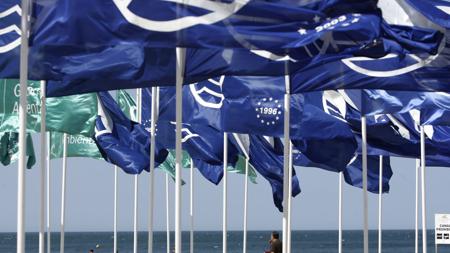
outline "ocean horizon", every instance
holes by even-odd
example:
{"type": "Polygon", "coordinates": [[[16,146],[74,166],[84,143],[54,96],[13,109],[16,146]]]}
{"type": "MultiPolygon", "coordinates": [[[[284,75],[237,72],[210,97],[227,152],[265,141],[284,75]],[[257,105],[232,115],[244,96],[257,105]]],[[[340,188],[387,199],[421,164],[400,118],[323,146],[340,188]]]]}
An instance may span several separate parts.
{"type": "MultiPolygon", "coordinates": [[[[338,230],[301,230],[292,232],[292,252],[323,253],[338,252],[338,230]]],[[[65,232],[65,253],[82,253],[94,249],[96,253],[113,252],[113,232],[65,232]]],[[[383,253],[409,253],[414,252],[414,230],[383,230],[383,253]]],[[[222,231],[195,231],[194,238],[194,251],[200,253],[222,253],[222,231]]],[[[263,253],[267,247],[271,231],[248,231],[247,253],[263,253]]],[[[343,230],[343,252],[360,253],[363,249],[363,235],[361,230],[343,230]]],[[[133,252],[133,231],[118,231],[118,253],[133,252]]],[[[0,253],[16,253],[16,233],[0,233],[0,253]]],[[[242,253],[242,245],[243,231],[228,231],[228,253],[242,253]]],[[[166,232],[160,231],[154,233],[154,253],[167,253],[166,238],[166,232]]],[[[26,239],[26,252],[38,252],[38,232],[28,232],[26,239]]],[[[147,252],[147,232],[138,232],[138,252],[147,252]]],[[[377,252],[378,235],[376,230],[369,230],[369,247],[371,252],[377,252]]],[[[52,252],[59,253],[60,232],[51,232],[52,252]]],[[[434,235],[434,230],[428,230],[428,252],[435,252],[434,235]]],[[[183,231],[182,238],[183,252],[189,252],[189,231],[183,231]]],[[[439,252],[450,252],[450,246],[444,245],[439,246],[439,252]]],[[[171,248],[173,248],[174,233],[171,231],[171,248]]],[[[421,250],[421,234],[419,230],[419,246],[421,250]]]]}

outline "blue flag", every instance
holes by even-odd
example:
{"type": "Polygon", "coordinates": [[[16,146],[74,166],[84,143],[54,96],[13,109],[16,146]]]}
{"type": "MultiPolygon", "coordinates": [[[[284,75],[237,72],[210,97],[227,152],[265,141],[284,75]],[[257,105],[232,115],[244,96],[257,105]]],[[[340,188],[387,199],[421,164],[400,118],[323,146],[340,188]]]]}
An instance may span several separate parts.
{"type": "MultiPolygon", "coordinates": [[[[110,94],[106,92],[98,93],[99,101],[99,114],[96,121],[95,132],[95,140],[99,149],[103,156],[107,161],[116,165],[123,169],[127,174],[139,174],[144,170],[149,170],[150,154],[150,137],[148,132],[143,126],[128,119],[113,99],[110,94]]],[[[167,150],[157,146],[155,150],[155,156],[156,166],[163,162],[168,154],[167,150]]]]}
{"type": "Polygon", "coordinates": [[[89,47],[108,46],[126,43],[135,43],[145,47],[221,48],[225,47],[281,50],[300,47],[314,43],[318,39],[331,34],[339,39],[351,37],[360,41],[371,41],[379,35],[380,13],[374,0],[364,0],[357,4],[351,0],[325,0],[302,4],[292,0],[274,1],[191,1],[185,2],[177,0],[169,1],[154,0],[114,1],[96,1],[80,0],[75,3],[69,0],[48,1],[44,0],[37,0],[33,6],[35,22],[33,23],[31,41],[33,47],[58,46],[74,46],[89,47]]]}
{"type": "MultiPolygon", "coordinates": [[[[347,183],[353,186],[357,187],[362,188],[362,156],[357,156],[347,167],[344,171],[344,178],[347,183]]],[[[380,162],[380,158],[377,156],[367,156],[368,178],[368,183],[367,188],[369,192],[375,193],[379,193],[379,183],[380,167],[379,169],[380,162]]],[[[383,157],[382,170],[383,168],[382,189],[382,193],[388,193],[390,188],[389,182],[393,174],[390,164],[390,160],[389,157],[383,157]]]]}
{"type": "Polygon", "coordinates": [[[298,136],[292,136],[291,140],[294,146],[310,160],[316,163],[324,164],[333,168],[332,170],[340,171],[344,170],[354,155],[357,149],[357,143],[350,126],[338,118],[328,114],[321,109],[311,104],[305,103],[303,106],[303,116],[300,120],[300,124],[301,128],[298,136]]]}
{"type": "MultiPolygon", "coordinates": [[[[207,122],[213,122],[214,118],[209,117],[214,114],[216,109],[210,108],[212,110],[199,110],[199,107],[192,98],[191,102],[187,99],[183,106],[183,115],[187,120],[183,122],[182,129],[182,148],[187,151],[194,162],[194,164],[205,177],[214,184],[218,184],[222,178],[223,174],[223,155],[224,137],[223,133],[207,122]]],[[[160,88],[159,112],[156,130],[156,142],[167,149],[175,149],[175,91],[173,87],[160,88]]],[[[142,108],[143,125],[149,129],[151,122],[151,106],[150,102],[144,102],[142,108]]],[[[233,166],[238,161],[238,153],[236,148],[229,141],[228,150],[228,163],[233,166]]],[[[143,90],[143,101],[151,101],[151,93],[149,89],[143,90]]],[[[189,86],[185,86],[185,94],[183,97],[187,97],[190,93],[189,86]]]]}
{"type": "MultiPolygon", "coordinates": [[[[249,153],[250,157],[250,162],[253,166],[270,184],[272,189],[274,204],[281,213],[283,209],[282,205],[283,199],[283,151],[282,144],[278,143],[271,145],[263,136],[258,136],[250,135],[250,149],[249,153]]],[[[295,197],[301,192],[298,179],[293,168],[292,187],[292,196],[295,197]]],[[[277,138],[273,138],[278,142],[277,138]]]]}
{"type": "MultiPolygon", "coordinates": [[[[354,156],[348,165],[342,170],[337,170],[336,166],[328,164],[321,163],[317,163],[310,160],[303,154],[297,150],[296,151],[293,156],[293,161],[296,166],[313,167],[333,172],[343,172],[344,178],[346,182],[350,185],[357,187],[362,188],[362,156],[358,155],[354,156]]],[[[368,155],[368,190],[373,193],[379,193],[379,156],[372,155],[368,155]]],[[[383,192],[385,193],[389,192],[389,181],[393,174],[392,170],[390,166],[390,158],[385,156],[383,159],[383,192]]]]}

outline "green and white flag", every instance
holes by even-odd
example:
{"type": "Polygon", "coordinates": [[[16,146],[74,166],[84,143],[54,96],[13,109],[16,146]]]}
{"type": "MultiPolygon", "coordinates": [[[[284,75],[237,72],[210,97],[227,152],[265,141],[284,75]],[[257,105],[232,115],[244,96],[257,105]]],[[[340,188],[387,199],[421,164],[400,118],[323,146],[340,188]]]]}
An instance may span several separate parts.
{"type": "MultiPolygon", "coordinates": [[[[89,157],[99,159],[103,159],[101,154],[96,144],[92,138],[86,137],[82,135],[67,135],[67,157],[89,157]]],[[[64,134],[57,132],[51,132],[50,147],[50,159],[63,158],[63,142],[64,134]]]]}
{"type": "MultiPolygon", "coordinates": [[[[9,165],[13,162],[15,162],[19,159],[18,148],[19,134],[16,132],[2,132],[0,135],[0,162],[5,166],[9,165]]],[[[26,139],[27,143],[27,154],[28,158],[27,163],[27,168],[30,169],[36,162],[36,158],[33,145],[32,139],[30,134],[28,134],[26,139]]]]}
{"type": "MultiPolygon", "coordinates": [[[[96,94],[87,94],[77,95],[55,98],[46,98],[46,104],[47,108],[46,113],[46,122],[48,131],[52,131],[65,132],[71,134],[80,134],[91,137],[94,133],[94,126],[97,115],[97,108],[98,104],[96,94]]],[[[2,100],[0,104],[0,132],[17,132],[19,127],[18,117],[20,90],[19,80],[11,79],[4,79],[0,81],[0,96],[2,100]]],[[[40,81],[28,81],[27,128],[28,132],[40,132],[40,127],[41,117],[40,112],[41,108],[40,91],[40,81]]]]}

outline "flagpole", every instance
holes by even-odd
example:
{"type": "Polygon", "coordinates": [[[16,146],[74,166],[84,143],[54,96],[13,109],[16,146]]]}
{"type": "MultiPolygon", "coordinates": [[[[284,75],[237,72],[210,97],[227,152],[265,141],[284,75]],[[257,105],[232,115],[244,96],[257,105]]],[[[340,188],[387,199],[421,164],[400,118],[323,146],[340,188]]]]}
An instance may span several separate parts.
{"type": "Polygon", "coordinates": [[[149,218],[148,229],[148,253],[153,253],[153,234],[154,198],[154,189],[155,191],[154,182],[155,156],[155,132],[157,116],[158,111],[157,108],[157,87],[151,87],[152,95],[151,122],[151,126],[150,133],[151,137],[150,152],[150,171],[149,175],[150,179],[149,190],[149,194],[150,198],[149,203],[149,215],[148,220],[149,218]]]}
{"type": "Polygon", "coordinates": [[[194,167],[192,159],[191,158],[190,165],[190,253],[193,253],[194,251],[194,202],[193,198],[194,194],[194,167]]]}
{"type": "Polygon", "coordinates": [[[41,113],[41,117],[40,140],[41,140],[40,147],[40,168],[41,172],[40,177],[40,220],[39,243],[39,253],[44,253],[45,249],[45,218],[46,192],[45,194],[46,186],[46,152],[47,145],[46,140],[47,142],[46,131],[46,99],[45,95],[46,91],[46,82],[41,80],[40,85],[41,103],[41,107],[40,111],[41,113]]]}
{"type": "Polygon", "coordinates": [[[27,114],[27,92],[28,70],[28,52],[29,48],[28,41],[28,37],[29,25],[28,18],[30,10],[30,0],[22,0],[21,3],[22,14],[21,19],[21,34],[25,36],[21,36],[20,61],[20,95],[19,118],[19,154],[18,169],[17,212],[17,253],[25,253],[25,178],[26,156],[26,136],[27,114]]]}
{"type": "Polygon", "coordinates": [[[343,171],[339,172],[339,190],[338,196],[339,194],[338,201],[338,210],[339,208],[338,215],[338,253],[342,253],[342,248],[343,228],[342,224],[343,212],[343,204],[342,206],[343,198],[343,183],[342,185],[343,177],[343,171]]]}
{"type": "Polygon", "coordinates": [[[64,253],[65,243],[65,215],[66,193],[66,184],[67,162],[67,135],[65,132],[63,135],[63,164],[62,173],[62,177],[61,204],[61,212],[60,229],[61,227],[60,236],[60,253],[64,253]]]}
{"type": "Polygon", "coordinates": [[[368,202],[367,179],[367,137],[366,120],[366,116],[361,116],[362,139],[362,160],[363,172],[362,170],[363,176],[363,198],[364,226],[363,235],[364,249],[364,253],[368,253],[369,251],[369,246],[368,223],[368,202]]]}
{"type": "Polygon", "coordinates": [[[50,140],[50,132],[48,132],[46,136],[47,140],[48,153],[47,151],[46,156],[47,167],[46,165],[47,172],[46,174],[47,178],[46,182],[47,190],[46,188],[47,200],[47,206],[46,211],[47,217],[47,253],[51,253],[51,221],[50,202],[51,198],[50,197],[51,190],[50,169],[50,156],[51,148],[50,150],[51,145],[50,140]]]}
{"type": "Polygon", "coordinates": [[[118,246],[117,248],[118,243],[117,232],[117,226],[118,202],[118,166],[114,166],[114,213],[113,238],[113,253],[116,253],[118,250],[118,246]]]}
{"type": "Polygon", "coordinates": [[[244,213],[243,232],[243,253],[247,253],[247,226],[248,206],[248,186],[249,166],[249,159],[250,158],[246,157],[245,162],[245,175],[244,194],[244,213]]]}
{"type": "Polygon", "coordinates": [[[165,186],[166,194],[165,192],[166,198],[166,241],[167,253],[170,253],[170,226],[169,207],[169,176],[167,173],[165,176],[165,186]]]}
{"type": "Polygon", "coordinates": [[[288,213],[288,240],[287,245],[288,253],[291,253],[291,232],[292,234],[291,227],[291,221],[292,201],[292,166],[292,144],[289,140],[289,177],[288,182],[289,182],[288,186],[289,190],[288,189],[289,197],[289,202],[287,203],[288,213]]]}
{"type": "MultiPolygon", "coordinates": [[[[284,108],[285,112],[284,113],[284,156],[283,183],[283,203],[285,207],[283,210],[283,218],[282,225],[283,231],[282,252],[288,252],[288,246],[291,243],[288,243],[289,237],[288,233],[289,225],[289,209],[288,207],[290,200],[289,183],[289,173],[290,167],[289,169],[290,139],[290,77],[287,73],[285,76],[285,82],[286,90],[284,108]]],[[[287,66],[286,68],[286,74],[287,72],[287,66]]]]}
{"type": "MultiPolygon", "coordinates": [[[[133,222],[133,253],[138,253],[138,199],[139,185],[139,181],[138,174],[134,175],[134,212],[133,217],[134,215],[133,222]]],[[[141,119],[142,101],[142,89],[137,89],[137,119],[139,123],[141,123],[141,119]]]]}
{"type": "Polygon", "coordinates": [[[182,162],[182,132],[181,134],[182,126],[182,88],[184,75],[185,63],[185,56],[186,50],[183,48],[178,48],[177,46],[176,51],[177,60],[176,75],[176,143],[175,147],[176,153],[176,163],[175,167],[176,171],[175,190],[175,253],[181,253],[182,242],[181,239],[181,184],[182,162]]]}
{"type": "Polygon", "coordinates": [[[223,253],[227,253],[227,192],[228,182],[227,178],[228,152],[228,142],[227,133],[224,133],[223,140],[224,140],[223,149],[224,147],[223,154],[223,225],[223,253]]]}
{"type": "Polygon", "coordinates": [[[381,154],[379,157],[379,187],[378,206],[378,253],[381,253],[382,251],[382,204],[383,184],[383,157],[381,154]]]}
{"type": "Polygon", "coordinates": [[[416,159],[416,174],[415,195],[416,195],[415,198],[415,253],[419,253],[419,225],[418,227],[419,219],[419,183],[420,163],[420,159],[416,159]]]}
{"type": "Polygon", "coordinates": [[[426,215],[426,207],[425,180],[425,135],[424,126],[420,126],[420,134],[421,146],[420,144],[421,150],[421,189],[422,211],[422,252],[425,253],[427,252],[427,236],[426,215]]]}

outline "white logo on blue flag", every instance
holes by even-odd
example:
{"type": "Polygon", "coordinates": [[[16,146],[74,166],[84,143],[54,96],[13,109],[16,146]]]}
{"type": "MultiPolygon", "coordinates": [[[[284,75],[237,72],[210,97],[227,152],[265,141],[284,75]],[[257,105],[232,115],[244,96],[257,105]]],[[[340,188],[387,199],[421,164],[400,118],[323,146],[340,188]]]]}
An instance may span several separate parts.
{"type": "Polygon", "coordinates": [[[262,98],[257,101],[257,106],[255,109],[256,113],[256,117],[260,122],[261,124],[266,125],[268,126],[277,124],[280,120],[282,112],[282,106],[279,100],[278,100],[271,97],[267,98],[262,98]]]}
{"type": "MultiPolygon", "coordinates": [[[[5,53],[10,51],[20,46],[21,42],[21,31],[17,25],[15,23],[4,28],[0,28],[0,53],[5,53]]],[[[14,5],[14,6],[4,11],[0,12],[0,21],[14,14],[21,16],[21,9],[18,5],[14,5]]]]}
{"type": "Polygon", "coordinates": [[[328,90],[323,92],[322,99],[323,108],[326,113],[344,122],[346,122],[347,103],[346,102],[344,98],[339,92],[331,90],[328,90]]]}
{"type": "Polygon", "coordinates": [[[222,86],[226,76],[221,76],[220,78],[216,79],[211,78],[206,81],[193,84],[189,85],[190,91],[197,103],[205,107],[215,109],[219,109],[222,107],[224,96],[222,93],[222,86]]]}
{"type": "MultiPolygon", "coordinates": [[[[182,128],[181,130],[182,134],[182,138],[181,142],[184,143],[188,141],[190,139],[195,137],[199,137],[199,135],[198,134],[192,133],[192,132],[190,129],[186,128],[182,128]]],[[[171,121],[170,124],[171,122],[171,124],[176,126],[176,122],[171,121]]],[[[176,129],[175,130],[176,132],[176,129]]]]}
{"type": "Polygon", "coordinates": [[[247,4],[250,0],[241,0],[231,1],[231,3],[227,3],[216,1],[192,0],[163,0],[170,4],[178,4],[201,9],[207,11],[207,13],[200,16],[187,16],[165,21],[157,20],[151,20],[151,19],[139,16],[129,9],[129,7],[133,0],[113,0],[114,3],[124,17],[129,23],[150,31],[165,32],[173,32],[192,27],[196,25],[210,25],[225,19],[237,12],[247,4]]]}

